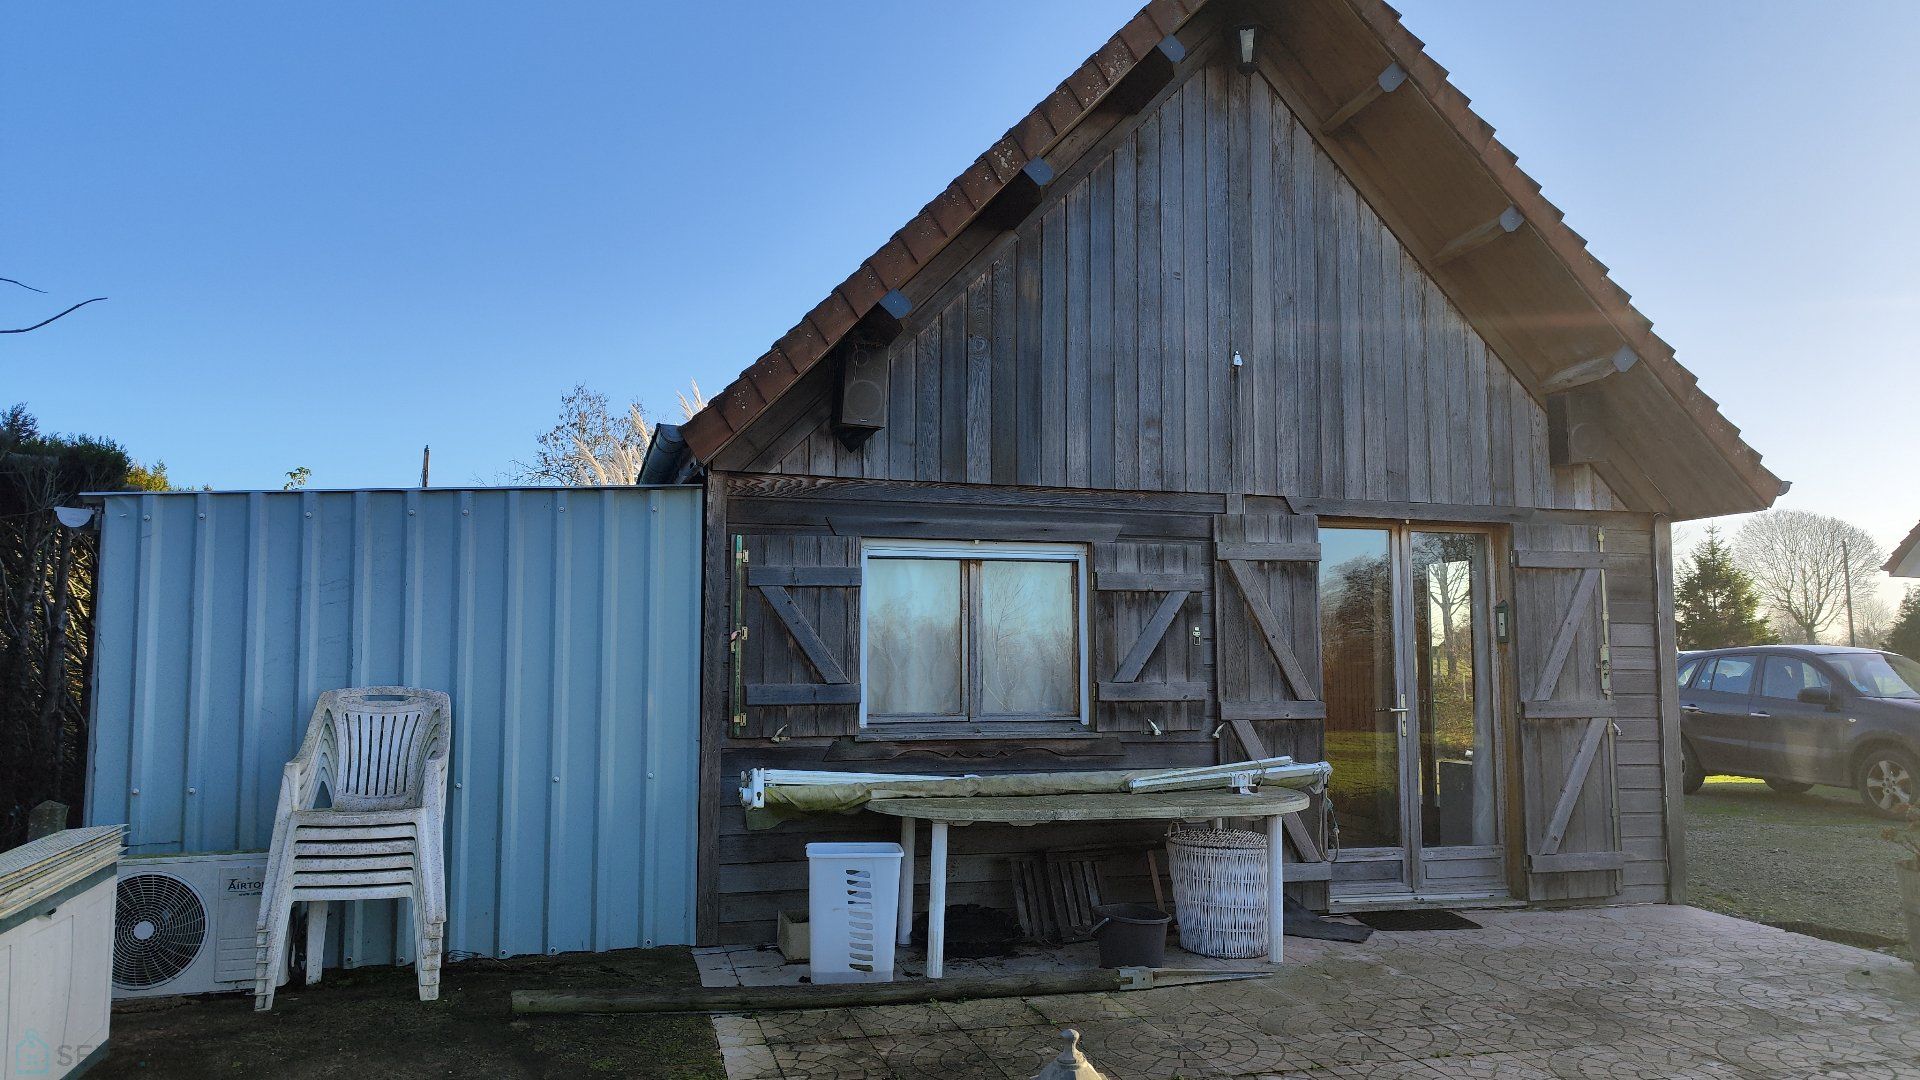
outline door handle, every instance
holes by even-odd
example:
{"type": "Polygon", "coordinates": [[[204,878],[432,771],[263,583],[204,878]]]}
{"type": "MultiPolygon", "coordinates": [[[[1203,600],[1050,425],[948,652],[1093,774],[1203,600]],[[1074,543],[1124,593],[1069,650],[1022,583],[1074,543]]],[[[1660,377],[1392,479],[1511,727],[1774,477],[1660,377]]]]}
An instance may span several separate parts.
{"type": "Polygon", "coordinates": [[[1753,710],[1748,713],[1751,718],[1770,718],[1770,713],[1765,711],[1753,710]]]}
{"type": "Polygon", "coordinates": [[[1682,704],[1679,709],[1683,712],[1697,714],[1703,712],[1702,708],[1696,705],[1688,704],[1682,704]]]}

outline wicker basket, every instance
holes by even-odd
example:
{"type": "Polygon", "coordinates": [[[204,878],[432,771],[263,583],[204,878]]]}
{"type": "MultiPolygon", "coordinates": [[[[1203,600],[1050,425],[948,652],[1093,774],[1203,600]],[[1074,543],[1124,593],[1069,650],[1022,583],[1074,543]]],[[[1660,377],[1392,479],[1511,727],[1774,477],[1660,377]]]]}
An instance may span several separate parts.
{"type": "Polygon", "coordinates": [[[1266,837],[1248,831],[1207,829],[1172,832],[1167,838],[1169,869],[1178,920],[1180,947],[1194,954],[1219,958],[1253,958],[1269,952],[1267,858],[1266,837]]]}

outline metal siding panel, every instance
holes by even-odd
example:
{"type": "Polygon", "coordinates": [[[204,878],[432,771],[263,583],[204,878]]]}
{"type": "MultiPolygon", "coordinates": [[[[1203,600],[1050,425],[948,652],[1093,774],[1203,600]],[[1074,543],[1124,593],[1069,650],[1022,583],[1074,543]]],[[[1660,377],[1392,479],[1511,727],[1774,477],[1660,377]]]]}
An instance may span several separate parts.
{"type": "MultiPolygon", "coordinates": [[[[245,699],[234,690],[241,684],[246,662],[247,573],[250,524],[247,504],[241,500],[206,497],[204,525],[207,537],[207,584],[199,591],[206,623],[196,635],[196,661],[201,678],[195,699],[200,745],[188,800],[195,812],[199,849],[232,850],[241,847],[241,760],[234,742],[244,723],[245,699]]],[[[196,845],[191,834],[185,843],[196,845]]]]}
{"type": "Polygon", "coordinates": [[[694,941],[697,883],[695,821],[699,779],[699,694],[702,508],[700,491],[679,490],[650,492],[650,513],[655,516],[654,532],[664,540],[651,552],[646,579],[654,585],[655,602],[646,612],[647,663],[644,670],[648,707],[635,715],[648,740],[649,821],[663,823],[649,832],[649,859],[647,945],[686,943],[694,941]],[[683,724],[646,722],[652,717],[687,717],[683,724]]]}
{"type": "Polygon", "coordinates": [[[547,884],[546,939],[549,953],[592,949],[593,891],[584,885],[592,882],[597,820],[593,807],[598,794],[594,764],[596,754],[595,655],[596,611],[599,591],[597,495],[592,491],[562,493],[562,504],[555,517],[552,616],[554,628],[553,678],[553,722],[549,733],[550,753],[560,782],[554,786],[547,816],[550,876],[547,884]]]}
{"type": "Polygon", "coordinates": [[[133,703],[131,678],[138,614],[137,573],[140,554],[137,497],[120,496],[107,499],[102,508],[102,533],[99,560],[99,580],[116,583],[113,588],[100,590],[96,599],[91,739],[86,808],[90,821],[125,822],[129,819],[128,781],[131,765],[133,703]]]}
{"type": "MultiPolygon", "coordinates": [[[[264,848],[270,837],[281,767],[299,743],[319,689],[393,681],[447,689],[454,695],[455,725],[448,851],[449,949],[494,955],[691,942],[694,931],[700,492],[686,489],[199,493],[109,496],[104,505],[88,821],[128,820],[144,851],[264,848]]],[[[410,920],[383,903],[349,905],[332,949],[355,965],[412,956],[410,920]]]]}
{"type": "Polygon", "coordinates": [[[636,757],[636,740],[621,738],[619,694],[623,689],[619,661],[629,644],[622,632],[623,589],[635,576],[622,574],[621,545],[622,527],[635,501],[607,500],[601,511],[598,559],[601,578],[595,614],[598,626],[595,701],[595,736],[597,747],[594,901],[593,946],[597,951],[634,945],[642,898],[633,884],[639,879],[635,844],[617,842],[626,833],[621,826],[642,820],[634,795],[643,790],[644,753],[636,757]]]}
{"type": "Polygon", "coordinates": [[[139,851],[156,850],[182,843],[185,827],[185,779],[187,759],[187,680],[191,622],[194,529],[194,500],[148,497],[143,500],[141,519],[145,558],[141,570],[142,596],[153,605],[143,613],[136,670],[136,698],[142,709],[136,716],[136,763],[129,847],[139,851]]]}

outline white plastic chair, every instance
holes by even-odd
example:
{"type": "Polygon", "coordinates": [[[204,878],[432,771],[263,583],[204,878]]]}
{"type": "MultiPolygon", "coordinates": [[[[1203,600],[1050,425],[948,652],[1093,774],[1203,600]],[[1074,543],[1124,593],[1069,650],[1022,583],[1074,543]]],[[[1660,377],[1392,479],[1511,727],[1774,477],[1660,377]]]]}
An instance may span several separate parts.
{"type": "Polygon", "coordinates": [[[445,918],[443,836],[452,717],[448,695],[442,692],[401,687],[372,687],[326,691],[320,697],[298,756],[285,766],[257,927],[255,1009],[271,1010],[277,972],[285,962],[293,903],[307,904],[306,980],[311,986],[321,978],[329,900],[408,898],[412,902],[415,936],[415,965],[420,1001],[437,1000],[445,918]],[[322,787],[330,795],[330,807],[316,806],[322,787]]]}

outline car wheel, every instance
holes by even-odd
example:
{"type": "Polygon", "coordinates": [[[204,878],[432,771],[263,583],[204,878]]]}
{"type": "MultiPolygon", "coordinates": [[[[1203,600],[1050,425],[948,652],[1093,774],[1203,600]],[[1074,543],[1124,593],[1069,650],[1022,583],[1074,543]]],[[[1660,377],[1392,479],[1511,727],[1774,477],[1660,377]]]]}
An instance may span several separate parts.
{"type": "Polygon", "coordinates": [[[1795,795],[1802,794],[1810,790],[1813,785],[1808,783],[1795,782],[1782,779],[1769,777],[1764,779],[1766,784],[1776,792],[1787,795],[1795,795]]]}
{"type": "Polygon", "coordinates": [[[1863,757],[1858,776],[1858,786],[1864,802],[1870,811],[1884,817],[1895,818],[1903,815],[1914,800],[1916,779],[1920,772],[1913,755],[1904,749],[1896,747],[1877,747],[1863,757]]]}
{"type": "Polygon", "coordinates": [[[1689,795],[1697,793],[1702,789],[1706,775],[1704,769],[1697,760],[1690,746],[1683,742],[1683,793],[1689,795]]]}

